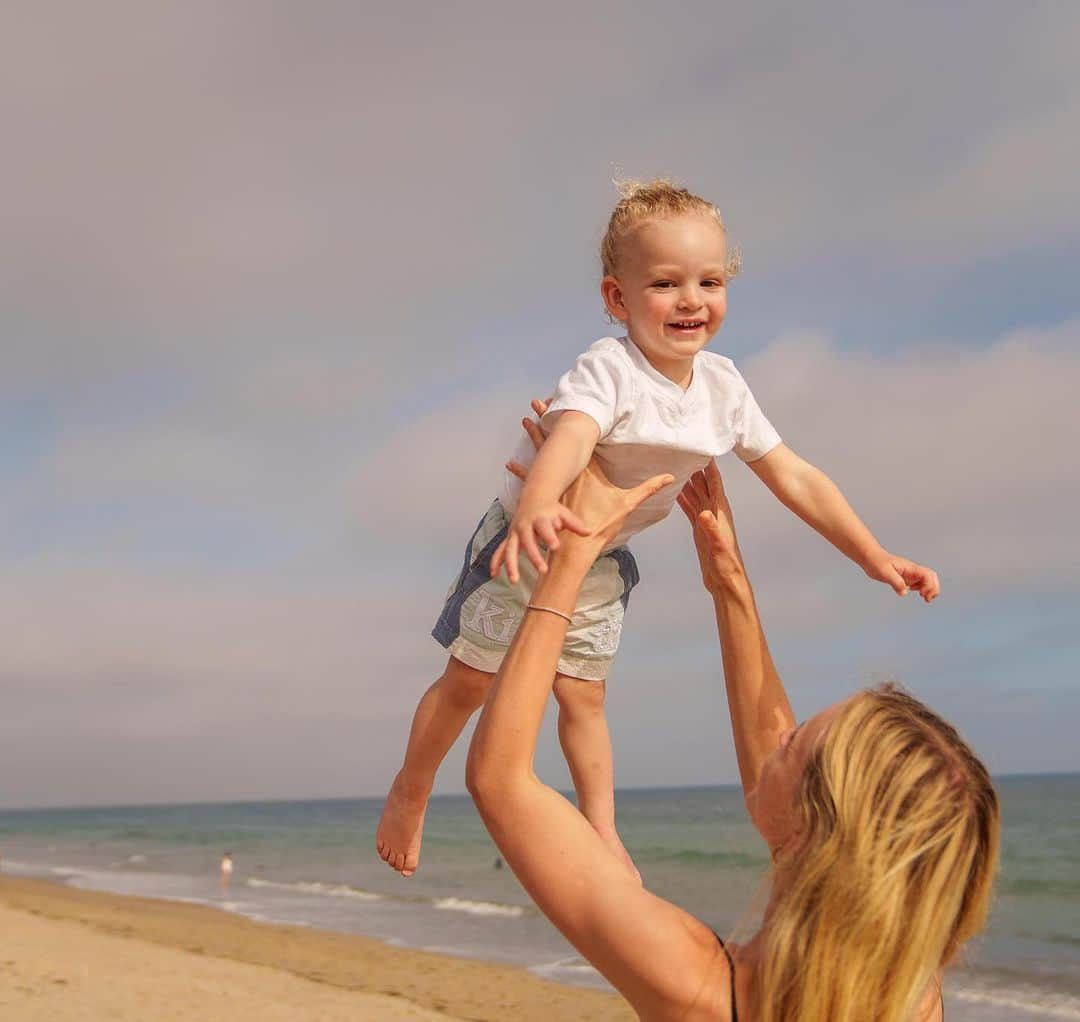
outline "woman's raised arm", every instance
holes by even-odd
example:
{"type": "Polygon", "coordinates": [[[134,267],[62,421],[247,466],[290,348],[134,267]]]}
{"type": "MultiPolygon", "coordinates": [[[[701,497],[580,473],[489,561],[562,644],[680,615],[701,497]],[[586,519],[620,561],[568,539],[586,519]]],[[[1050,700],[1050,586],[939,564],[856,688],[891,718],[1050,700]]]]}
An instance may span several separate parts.
{"type": "Polygon", "coordinates": [[[548,573],[539,578],[528,609],[492,686],[470,747],[466,774],[467,786],[495,843],[535,903],[576,948],[625,996],[642,1018],[664,1020],[696,1018],[715,989],[726,990],[725,965],[712,932],[683,910],[645,891],[571,803],[537,778],[532,768],[537,737],[566,632],[585,573],[631,509],[671,480],[660,476],[629,492],[612,487],[592,461],[564,497],[564,503],[584,520],[591,534],[586,537],[563,533],[559,549],[551,554],[548,573]],[[720,986],[706,981],[719,970],[720,986]]]}
{"type": "Polygon", "coordinates": [[[759,619],[752,589],[745,571],[735,534],[732,514],[716,464],[711,460],[705,470],[695,473],[680,493],[678,501],[691,524],[705,588],[713,598],[722,653],[724,675],[734,740],[743,788],[748,800],[755,790],[764,759],[778,747],[782,733],[794,727],[794,718],[783,684],[776,670],[759,619]]]}

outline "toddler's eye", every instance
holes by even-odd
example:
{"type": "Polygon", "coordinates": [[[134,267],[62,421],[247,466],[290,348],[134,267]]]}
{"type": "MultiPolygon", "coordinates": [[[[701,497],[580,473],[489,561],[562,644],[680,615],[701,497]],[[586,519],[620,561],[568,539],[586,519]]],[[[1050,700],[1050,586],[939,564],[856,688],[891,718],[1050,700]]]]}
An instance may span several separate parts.
{"type": "Polygon", "coordinates": [[[653,286],[657,288],[665,289],[669,289],[674,286],[674,283],[670,281],[656,281],[653,286]]]}
{"type": "Polygon", "coordinates": [[[709,279],[702,282],[702,286],[710,288],[722,288],[725,286],[725,282],[721,279],[709,279]]]}

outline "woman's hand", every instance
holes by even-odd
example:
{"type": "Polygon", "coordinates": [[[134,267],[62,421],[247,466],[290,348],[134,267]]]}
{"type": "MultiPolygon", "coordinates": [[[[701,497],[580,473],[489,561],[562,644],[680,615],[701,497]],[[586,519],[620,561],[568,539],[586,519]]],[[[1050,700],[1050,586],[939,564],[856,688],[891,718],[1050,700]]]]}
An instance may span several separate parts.
{"type": "MultiPolygon", "coordinates": [[[[670,474],[657,475],[628,490],[621,489],[609,481],[593,457],[582,472],[562,496],[561,504],[580,519],[589,532],[588,537],[564,532],[560,548],[566,553],[580,552],[590,557],[590,563],[619,532],[628,514],[674,479],[670,474]]],[[[538,451],[546,439],[536,421],[525,418],[521,423],[538,451]]],[[[526,475],[526,469],[517,462],[511,461],[506,464],[508,470],[523,480],[526,475]]],[[[545,402],[534,399],[531,406],[538,416],[542,416],[547,407],[545,402]]]]}
{"type": "Polygon", "coordinates": [[[695,473],[685,485],[677,500],[691,524],[705,588],[712,593],[745,575],[735,534],[732,512],[724,490],[722,479],[714,461],[710,460],[705,469],[695,473]]]}

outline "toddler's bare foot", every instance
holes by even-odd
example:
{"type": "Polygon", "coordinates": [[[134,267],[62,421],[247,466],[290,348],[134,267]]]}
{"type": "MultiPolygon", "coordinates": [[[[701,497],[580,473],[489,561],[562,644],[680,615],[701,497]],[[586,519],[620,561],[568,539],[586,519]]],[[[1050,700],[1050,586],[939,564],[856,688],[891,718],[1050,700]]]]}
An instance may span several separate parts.
{"type": "Polygon", "coordinates": [[[634,877],[638,883],[642,884],[642,878],[631,857],[623,845],[614,827],[594,827],[605,844],[634,877]]]}
{"type": "Polygon", "coordinates": [[[428,797],[417,797],[409,792],[400,772],[392,785],[381,816],[377,832],[376,845],[380,857],[405,877],[412,876],[419,864],[424,819],[428,797]]]}

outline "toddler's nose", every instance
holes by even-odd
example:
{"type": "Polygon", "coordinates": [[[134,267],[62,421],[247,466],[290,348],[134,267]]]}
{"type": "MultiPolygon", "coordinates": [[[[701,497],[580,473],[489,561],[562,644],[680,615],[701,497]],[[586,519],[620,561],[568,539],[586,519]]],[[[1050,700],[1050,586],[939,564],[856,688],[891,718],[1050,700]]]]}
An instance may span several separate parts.
{"type": "Polygon", "coordinates": [[[679,303],[679,308],[685,310],[691,310],[699,308],[702,304],[700,291],[696,289],[687,289],[680,293],[679,303]]]}

